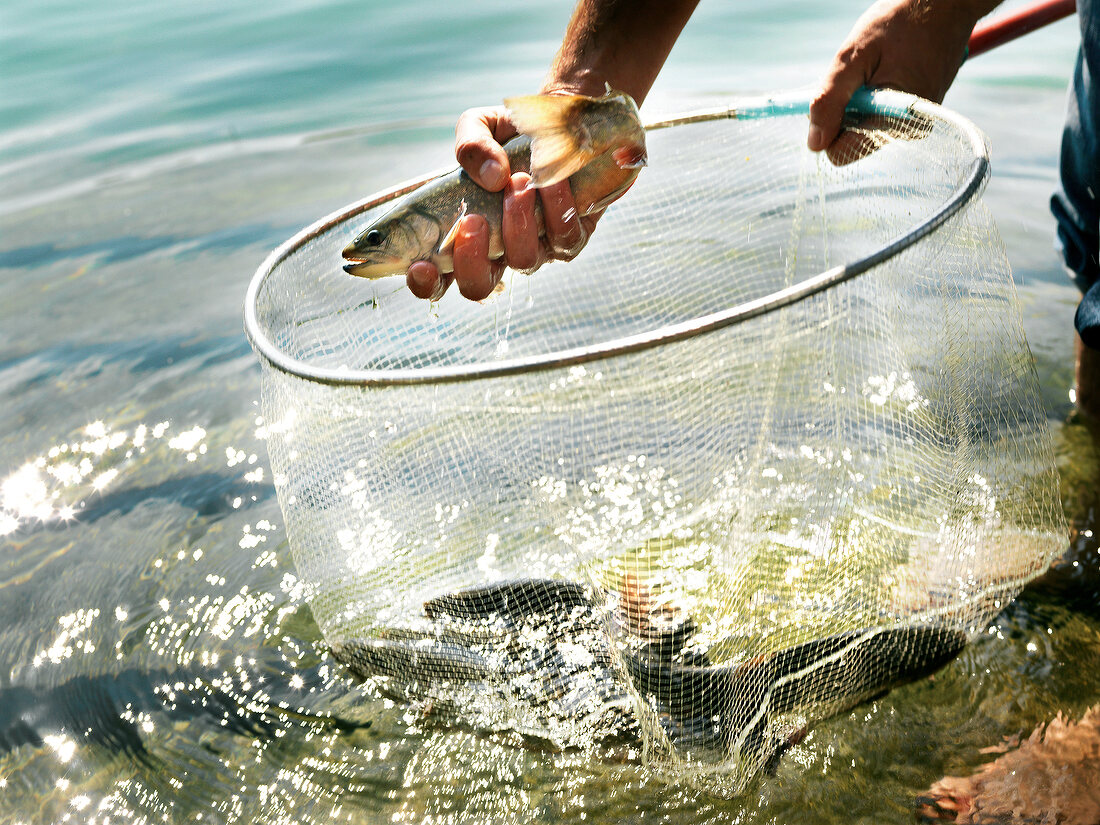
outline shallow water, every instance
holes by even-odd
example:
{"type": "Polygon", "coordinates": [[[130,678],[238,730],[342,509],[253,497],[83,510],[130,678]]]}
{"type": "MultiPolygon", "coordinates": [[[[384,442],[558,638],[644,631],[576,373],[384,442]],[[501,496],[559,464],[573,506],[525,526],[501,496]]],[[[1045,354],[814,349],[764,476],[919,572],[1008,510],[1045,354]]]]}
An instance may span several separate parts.
{"type": "MultiPolygon", "coordinates": [[[[979,752],[1062,711],[1074,718],[1099,699],[1100,630],[1093,584],[1027,593],[941,674],[819,725],[768,780],[737,801],[651,775],[637,765],[517,747],[515,743],[442,727],[355,684],[326,654],[289,554],[267,464],[256,361],[240,328],[244,286],[269,249],[320,215],[397,181],[448,163],[450,126],[459,110],[536,87],[569,12],[566,4],[475,1],[458,10],[427,3],[214,3],[174,7],[58,2],[5,6],[0,41],[0,339],[0,821],[515,821],[594,821],[807,822],[912,822],[915,796],[944,773],[965,773],[990,757],[979,752]]],[[[1047,210],[1075,29],[1066,21],[966,65],[946,102],[984,128],[993,146],[994,175],[985,196],[1008,246],[1063,473],[1065,499],[1083,562],[1089,559],[1097,452],[1084,426],[1069,425],[1070,323],[1076,297],[1051,248],[1052,223],[1047,210]]],[[[862,4],[783,2],[761,9],[722,3],[700,9],[646,107],[650,116],[742,95],[813,84],[862,4]]]]}

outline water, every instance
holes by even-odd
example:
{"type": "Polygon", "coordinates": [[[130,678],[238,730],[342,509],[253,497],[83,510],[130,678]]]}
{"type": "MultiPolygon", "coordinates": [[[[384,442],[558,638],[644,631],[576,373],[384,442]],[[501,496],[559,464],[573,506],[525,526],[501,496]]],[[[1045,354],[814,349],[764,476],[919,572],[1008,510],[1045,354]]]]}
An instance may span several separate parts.
{"type": "MultiPolygon", "coordinates": [[[[390,703],[354,684],[327,655],[290,559],[267,467],[257,365],[240,328],[247,279],[269,250],[301,226],[367,193],[449,162],[450,129],[459,110],[537,87],[569,14],[568,4],[480,1],[462,4],[331,2],[133,4],[60,2],[3,5],[0,33],[0,453],[0,821],[517,821],[793,822],[912,822],[914,797],[945,772],[966,773],[986,759],[979,751],[1062,711],[1075,718],[1098,699],[1096,594],[1088,585],[1032,592],[1012,606],[934,682],[913,685],[821,725],[783,761],[776,776],[732,802],[650,775],[637,765],[517,748],[512,742],[431,726],[418,710],[390,703]]],[[[1097,459],[1090,433],[1066,420],[1071,373],[1069,328],[1076,297],[1051,249],[1052,223],[1047,210],[1076,28],[1066,21],[966,65],[946,102],[985,129],[993,145],[994,175],[985,197],[1009,249],[1063,472],[1064,499],[1087,559],[1097,459]]],[[[722,102],[730,96],[812,85],[863,4],[782,2],[766,6],[703,4],[645,107],[650,115],[722,102]]]]}

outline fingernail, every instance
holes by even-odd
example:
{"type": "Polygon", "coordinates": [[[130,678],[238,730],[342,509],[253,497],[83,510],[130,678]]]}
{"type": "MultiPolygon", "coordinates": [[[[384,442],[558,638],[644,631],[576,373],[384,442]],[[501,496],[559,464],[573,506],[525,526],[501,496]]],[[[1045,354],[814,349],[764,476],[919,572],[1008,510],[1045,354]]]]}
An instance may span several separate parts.
{"type": "Polygon", "coordinates": [[[818,151],[823,148],[823,131],[817,124],[811,124],[808,135],[807,142],[808,148],[814,151],[818,151]]]}
{"type": "Polygon", "coordinates": [[[495,189],[502,185],[501,179],[503,170],[500,164],[495,160],[490,158],[483,163],[479,171],[479,177],[484,184],[495,189]]]}

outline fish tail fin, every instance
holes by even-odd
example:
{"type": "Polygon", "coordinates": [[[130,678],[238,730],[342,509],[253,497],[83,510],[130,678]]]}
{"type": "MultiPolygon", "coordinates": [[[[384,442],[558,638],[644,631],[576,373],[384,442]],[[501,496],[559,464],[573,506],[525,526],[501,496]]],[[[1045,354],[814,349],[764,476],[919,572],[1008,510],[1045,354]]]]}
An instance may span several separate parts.
{"type": "Polygon", "coordinates": [[[598,155],[581,115],[593,99],[577,95],[533,95],[509,98],[504,101],[518,130],[531,138],[531,186],[537,188],[545,187],[566,179],[593,160],[598,155]]]}

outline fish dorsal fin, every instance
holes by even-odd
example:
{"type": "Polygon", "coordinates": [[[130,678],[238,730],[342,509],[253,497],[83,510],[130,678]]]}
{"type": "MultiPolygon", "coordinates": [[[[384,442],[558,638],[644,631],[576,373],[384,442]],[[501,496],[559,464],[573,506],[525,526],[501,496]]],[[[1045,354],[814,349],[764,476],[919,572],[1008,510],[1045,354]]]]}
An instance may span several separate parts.
{"type": "Polygon", "coordinates": [[[592,100],[584,96],[548,95],[534,95],[510,98],[504,101],[518,130],[531,138],[531,186],[537,188],[548,186],[566,179],[593,160],[597,153],[592,145],[589,134],[580,117],[582,107],[592,100]]]}

